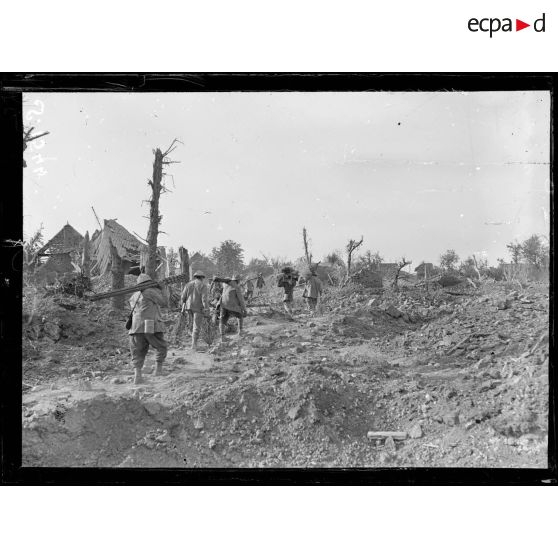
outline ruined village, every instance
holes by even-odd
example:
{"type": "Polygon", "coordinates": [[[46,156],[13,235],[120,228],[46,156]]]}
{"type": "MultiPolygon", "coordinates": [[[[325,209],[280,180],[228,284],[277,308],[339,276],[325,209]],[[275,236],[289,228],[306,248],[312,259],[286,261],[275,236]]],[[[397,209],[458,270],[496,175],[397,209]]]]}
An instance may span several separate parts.
{"type": "Polygon", "coordinates": [[[384,261],[379,242],[370,243],[355,230],[355,238],[342,239],[345,249],[314,255],[311,231],[304,226],[288,231],[299,238],[300,258],[289,262],[271,255],[244,261],[241,244],[226,238],[210,253],[197,252],[194,245],[164,246],[159,231],[161,194],[167,195],[164,177],[178,143],[173,141],[167,149],[155,148],[149,196],[149,221],[147,231],[129,230],[124,219],[99,217],[92,206],[98,228],[87,232],[68,214],[66,224],[49,240],[39,230],[23,243],[23,418],[22,453],[24,466],[121,467],[490,467],[543,467],[547,466],[549,309],[548,246],[538,234],[508,245],[509,259],[490,264],[481,258],[448,250],[436,261],[384,261]],[[138,277],[143,274],[168,294],[161,316],[168,348],[163,374],[156,374],[155,350],[150,349],[143,367],[143,382],[135,383],[126,322],[130,315],[130,298],[139,291],[138,277]],[[236,277],[246,305],[243,335],[238,335],[239,320],[232,317],[221,340],[214,304],[204,318],[196,347],[192,346],[192,322],[180,294],[195,275],[202,275],[209,290],[218,278],[236,277]],[[316,306],[309,307],[302,293],[311,277],[317,277],[322,287],[316,306]],[[293,303],[286,309],[280,279],[286,273],[294,275],[293,303]]]}

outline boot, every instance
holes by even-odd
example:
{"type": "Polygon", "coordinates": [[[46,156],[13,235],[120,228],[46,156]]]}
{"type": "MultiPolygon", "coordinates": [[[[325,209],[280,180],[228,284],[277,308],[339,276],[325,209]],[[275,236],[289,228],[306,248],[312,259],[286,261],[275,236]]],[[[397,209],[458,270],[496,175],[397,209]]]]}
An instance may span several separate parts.
{"type": "Polygon", "coordinates": [[[192,351],[196,351],[197,349],[198,340],[197,337],[192,337],[191,349],[192,351]]]}
{"type": "Polygon", "coordinates": [[[162,376],[166,375],[163,373],[163,363],[161,362],[157,362],[155,371],[154,376],[162,376]]]}
{"type": "Polygon", "coordinates": [[[143,383],[142,372],[142,367],[135,367],[134,370],[134,384],[137,385],[143,383]]]}

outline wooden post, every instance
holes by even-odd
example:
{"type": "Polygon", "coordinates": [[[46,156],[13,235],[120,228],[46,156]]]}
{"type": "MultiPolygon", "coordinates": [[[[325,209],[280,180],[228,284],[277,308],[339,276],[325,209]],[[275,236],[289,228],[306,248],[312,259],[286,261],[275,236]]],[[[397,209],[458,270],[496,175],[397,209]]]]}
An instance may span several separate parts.
{"type": "Polygon", "coordinates": [[[190,281],[190,264],[188,251],[182,245],[179,248],[180,272],[180,273],[186,275],[190,281]]]}
{"type": "MultiPolygon", "coordinates": [[[[119,255],[117,250],[114,246],[110,240],[111,258],[112,290],[124,288],[124,275],[122,263],[122,260],[119,255]]],[[[123,311],[125,299],[123,296],[117,296],[112,299],[112,305],[114,309],[123,311]]]]}
{"type": "Polygon", "coordinates": [[[170,248],[167,255],[167,277],[171,277],[175,275],[176,270],[175,269],[176,253],[174,249],[170,248]]]}
{"type": "Polygon", "coordinates": [[[158,266],[158,279],[166,278],[169,276],[167,256],[165,247],[159,247],[158,249],[159,259],[161,260],[158,266]]]}

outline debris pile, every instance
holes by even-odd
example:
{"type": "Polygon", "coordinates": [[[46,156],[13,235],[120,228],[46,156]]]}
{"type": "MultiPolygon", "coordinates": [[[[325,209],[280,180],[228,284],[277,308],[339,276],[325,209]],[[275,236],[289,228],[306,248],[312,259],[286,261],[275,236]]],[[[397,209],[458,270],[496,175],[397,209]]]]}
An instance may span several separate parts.
{"type": "Polygon", "coordinates": [[[107,306],[78,299],[47,297],[28,305],[25,332],[30,347],[24,365],[24,463],[30,465],[118,466],[129,467],[334,467],[423,466],[546,467],[548,408],[548,291],[536,284],[516,292],[506,285],[489,285],[461,295],[418,289],[380,291],[351,285],[345,290],[332,288],[323,301],[321,314],[289,321],[278,311],[265,306],[247,318],[245,336],[229,336],[226,343],[197,354],[172,344],[167,365],[170,375],[160,378],[150,376],[151,356],[146,363],[148,384],[132,387],[124,316],[118,316],[107,306]]]}

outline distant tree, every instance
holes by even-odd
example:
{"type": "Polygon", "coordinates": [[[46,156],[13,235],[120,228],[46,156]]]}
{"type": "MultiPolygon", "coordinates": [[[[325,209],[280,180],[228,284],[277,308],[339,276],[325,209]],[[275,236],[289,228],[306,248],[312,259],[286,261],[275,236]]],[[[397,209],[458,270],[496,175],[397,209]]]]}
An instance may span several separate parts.
{"type": "Polygon", "coordinates": [[[293,262],[283,257],[275,257],[267,256],[262,253],[263,258],[272,269],[274,273],[278,273],[284,267],[288,266],[293,268],[293,262]]]}
{"type": "Polygon", "coordinates": [[[455,271],[460,258],[456,252],[452,249],[448,250],[440,256],[440,264],[443,270],[447,272],[448,271],[455,271]]]}
{"type": "Polygon", "coordinates": [[[273,266],[268,263],[265,259],[256,258],[252,258],[246,267],[245,272],[248,276],[255,276],[261,272],[264,276],[272,274],[274,270],[273,266]]]}
{"type": "Polygon", "coordinates": [[[373,268],[377,266],[385,260],[378,251],[373,253],[368,249],[363,255],[359,257],[355,264],[355,269],[361,269],[363,268],[368,269],[373,268]]]}
{"type": "Polygon", "coordinates": [[[189,265],[192,274],[199,270],[205,273],[208,278],[218,273],[217,267],[210,257],[202,252],[196,252],[191,256],[189,258],[189,265]]]}
{"type": "Polygon", "coordinates": [[[522,244],[516,241],[515,241],[505,245],[510,253],[511,259],[511,263],[515,264],[519,264],[521,260],[522,256],[522,244]]]}
{"type": "Polygon", "coordinates": [[[211,255],[211,259],[217,268],[217,269],[220,274],[231,275],[242,272],[244,268],[244,262],[243,257],[244,251],[239,243],[229,240],[227,240],[222,242],[218,248],[213,248],[211,255]]]}
{"type": "Polygon", "coordinates": [[[539,235],[534,234],[521,244],[521,254],[523,259],[528,263],[534,266],[538,269],[541,269],[544,265],[548,257],[548,248],[543,242],[539,235]]]}
{"type": "Polygon", "coordinates": [[[339,252],[332,252],[324,258],[324,262],[329,265],[345,267],[345,263],[342,256],[339,252]]]}
{"type": "Polygon", "coordinates": [[[485,274],[488,268],[488,262],[486,258],[477,257],[474,255],[468,257],[462,261],[459,267],[460,272],[467,277],[480,281],[482,279],[482,275],[485,274]]]}

